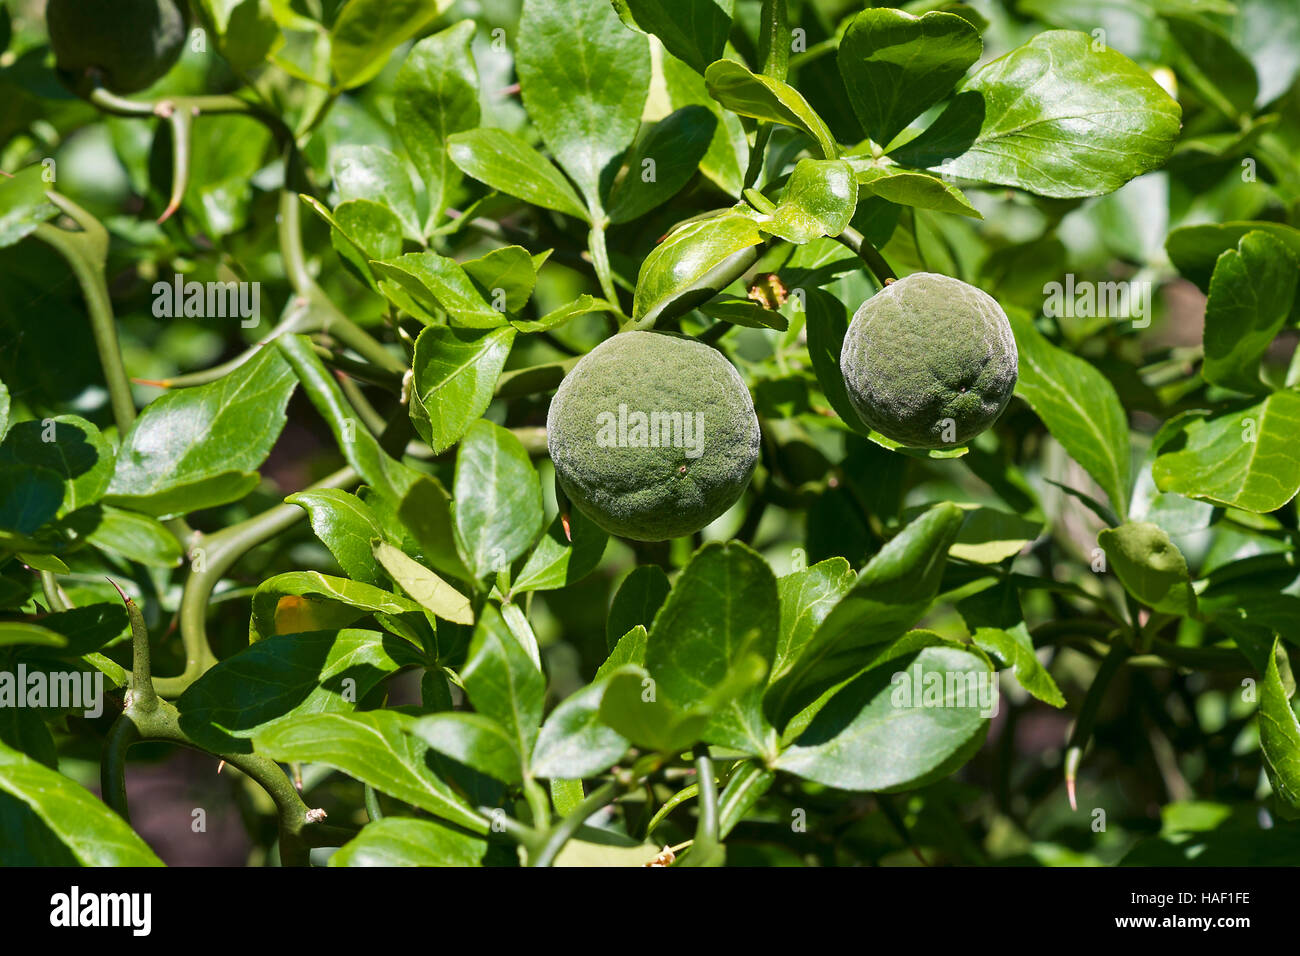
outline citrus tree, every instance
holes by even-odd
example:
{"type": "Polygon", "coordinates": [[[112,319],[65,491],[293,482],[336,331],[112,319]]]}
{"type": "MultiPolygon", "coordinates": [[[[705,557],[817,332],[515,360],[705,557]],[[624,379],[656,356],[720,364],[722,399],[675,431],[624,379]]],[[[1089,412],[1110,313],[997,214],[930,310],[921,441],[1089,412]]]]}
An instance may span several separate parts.
{"type": "Polygon", "coordinates": [[[1300,734],[1288,655],[1300,633],[1296,493],[1300,486],[1300,360],[1294,360],[1300,239],[1300,13],[1288,0],[916,1],[894,10],[840,0],[192,0],[14,0],[3,19],[0,224],[0,862],[130,865],[202,859],[206,814],[237,806],[251,862],[417,865],[1275,862],[1294,858],[1300,843],[1300,734]],[[178,747],[200,752],[223,783],[166,827],[129,782],[176,759],[178,747]]]}

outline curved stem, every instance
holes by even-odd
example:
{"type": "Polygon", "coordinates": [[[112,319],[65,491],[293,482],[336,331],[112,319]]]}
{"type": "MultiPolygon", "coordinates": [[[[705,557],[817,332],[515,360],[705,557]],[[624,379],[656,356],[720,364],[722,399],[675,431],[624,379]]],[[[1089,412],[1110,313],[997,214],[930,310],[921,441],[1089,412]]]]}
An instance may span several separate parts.
{"type": "Polygon", "coordinates": [[[1077,809],[1076,791],[1075,787],[1077,772],[1083,752],[1091,736],[1101,702],[1111,681],[1129,656],[1129,650],[1123,641],[1116,639],[1101,664],[1086,695],[1078,717],[1068,742],[1064,762],[1064,771],[1068,797],[1072,811],[1077,809]]]}
{"type": "Polygon", "coordinates": [[[544,842],[535,854],[530,854],[528,866],[533,867],[544,867],[551,866],[563,847],[589,817],[602,808],[616,799],[623,791],[623,786],[618,780],[608,782],[595,790],[580,804],[576,810],[559,821],[547,834],[544,842]]]}
{"type": "Polygon", "coordinates": [[[849,227],[834,239],[857,254],[867,266],[882,288],[889,283],[897,280],[897,275],[876,248],[856,229],[849,227]]]}
{"type": "MultiPolygon", "coordinates": [[[[306,515],[298,506],[281,504],[247,520],[200,539],[191,554],[192,571],[184,586],[179,614],[181,635],[186,654],[186,666],[181,675],[154,679],[158,693],[170,697],[178,696],[216,661],[206,636],[206,615],[212,591],[223,575],[248,551],[283,532],[306,515]]],[[[360,479],[350,467],[345,467],[311,486],[308,490],[349,487],[360,479]]]]}
{"type": "Polygon", "coordinates": [[[44,595],[51,611],[57,612],[69,610],[71,606],[52,572],[46,571],[40,571],[39,575],[44,595]]]}

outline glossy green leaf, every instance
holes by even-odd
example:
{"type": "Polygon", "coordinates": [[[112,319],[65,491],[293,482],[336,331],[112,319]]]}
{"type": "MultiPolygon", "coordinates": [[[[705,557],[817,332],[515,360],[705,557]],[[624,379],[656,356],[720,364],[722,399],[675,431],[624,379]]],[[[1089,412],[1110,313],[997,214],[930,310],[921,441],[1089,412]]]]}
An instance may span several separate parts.
{"type": "Polygon", "coordinates": [[[699,164],[700,171],[726,193],[738,198],[745,184],[744,179],[749,157],[749,142],[740,118],[734,113],[725,109],[710,96],[703,76],[681,60],[669,54],[662,56],[661,66],[667,93],[673,109],[680,109],[693,105],[703,106],[715,117],[716,124],[707,149],[699,164]]]}
{"type": "Polygon", "coordinates": [[[265,348],[234,371],[209,384],[169,392],[147,406],[122,440],[115,471],[105,498],[110,503],[159,516],[182,514],[242,498],[258,481],[256,471],[270,451],[286,422],[285,409],[296,382],[293,372],[276,350],[265,348]],[[258,428],[248,428],[248,421],[258,421],[258,428]]]}
{"type": "Polygon", "coordinates": [[[784,332],[789,326],[789,320],[780,313],[762,306],[753,300],[730,296],[721,295],[700,306],[700,311],[712,318],[746,328],[773,328],[784,332]]]}
{"type": "Polygon", "coordinates": [[[1096,49],[1091,35],[1071,31],[1048,31],[978,70],[925,133],[890,152],[897,161],[913,167],[939,169],[949,176],[1015,187],[1052,198],[1071,198],[1111,193],[1130,180],[1165,163],[1180,129],[1181,108],[1143,69],[1113,49],[1096,49]]]}
{"type": "Polygon", "coordinates": [[[491,718],[504,727],[516,750],[526,761],[531,753],[541,724],[545,679],[533,659],[507,627],[499,611],[489,604],[482,612],[471,643],[468,660],[461,672],[464,687],[476,711],[491,718]]]}
{"type": "Polygon", "coordinates": [[[574,180],[591,210],[600,209],[605,177],[615,172],[610,166],[634,139],[650,86],[650,50],[647,38],[623,26],[609,3],[590,3],[585,0],[524,0],[516,41],[515,62],[523,103],[549,151],[574,180]]]}
{"type": "Polygon", "coordinates": [[[32,758],[0,743],[0,789],[31,809],[53,836],[66,847],[76,862],[84,866],[159,866],[163,864],[145,842],[115,813],[83,787],[32,758]]]}
{"type": "Polygon", "coordinates": [[[495,309],[489,297],[472,281],[460,263],[432,252],[407,253],[393,260],[372,262],[371,266],[377,275],[395,281],[423,307],[432,314],[440,310],[446,313],[450,324],[462,327],[484,329],[499,327],[506,324],[504,309],[495,309]]]}
{"type": "Polygon", "coordinates": [[[1277,797],[1293,810],[1300,810],[1300,721],[1295,708],[1289,699],[1278,670],[1277,655],[1282,652],[1279,641],[1275,639],[1261,691],[1258,720],[1261,748],[1269,780],[1277,797]]]}
{"type": "Polygon", "coordinates": [[[991,714],[997,711],[996,678],[984,659],[955,647],[935,645],[887,666],[876,667],[836,692],[794,744],[777,760],[777,768],[826,785],[844,790],[889,791],[917,788],[946,776],[971,757],[986,735],[991,714]]]}
{"type": "Polygon", "coordinates": [[[1055,681],[1036,656],[1029,633],[1023,625],[1010,630],[991,627],[976,628],[971,636],[973,643],[1003,665],[1011,668],[1018,682],[1034,697],[1054,707],[1062,708],[1066,706],[1066,701],[1055,681]]]}
{"type": "Polygon", "coordinates": [[[604,682],[597,680],[564,700],[548,715],[537,738],[532,760],[532,772],[543,779],[567,778],[580,779],[602,773],[621,759],[628,749],[629,741],[600,721],[600,708],[605,689],[604,682]]]}
{"type": "Polygon", "coordinates": [[[1280,241],[1262,232],[1251,232],[1242,237],[1236,249],[1227,250],[1219,257],[1211,279],[1205,313],[1203,377],[1208,381],[1245,393],[1262,392],[1266,388],[1260,378],[1260,359],[1284,325],[1295,301],[1298,269],[1297,261],[1280,241]]]}
{"type": "Polygon", "coordinates": [[[669,580],[663,569],[655,565],[643,565],[632,570],[623,581],[615,595],[607,618],[606,631],[607,646],[612,650],[617,642],[634,627],[640,625],[649,630],[656,614],[664,602],[670,590],[669,580]]]}
{"type": "Polygon", "coordinates": [[[640,667],[645,664],[645,654],[648,637],[647,626],[638,624],[616,641],[608,656],[598,669],[595,676],[595,681],[599,681],[616,669],[631,664],[640,667]]]}
{"type": "Polygon", "coordinates": [[[573,509],[568,516],[568,529],[567,534],[564,519],[557,515],[546,532],[541,538],[511,586],[512,595],[530,591],[558,589],[576,583],[596,568],[604,555],[609,535],[577,509],[573,509]]]}
{"type": "Polygon", "coordinates": [[[1128,592],[1141,603],[1155,610],[1177,615],[1189,615],[1195,613],[1196,603],[1185,558],[1163,529],[1149,522],[1127,522],[1114,529],[1104,529],[1099,533],[1098,542],[1105,552],[1113,569],[1128,592]]]}
{"type": "Polygon", "coordinates": [[[1130,487],[1130,443],[1126,413],[1110,381],[1087,361],[1053,345],[1034,326],[1032,321],[1013,311],[1010,317],[1019,353],[1019,377],[1015,392],[1027,401],[1062,446],[1086,470],[1108,495],[1112,508],[1123,518],[1127,511],[1130,487]]]}
{"type": "Polygon", "coordinates": [[[261,583],[254,593],[252,603],[251,637],[255,640],[277,634],[286,634],[347,626],[367,614],[378,613],[396,614],[419,610],[420,606],[398,595],[362,582],[309,571],[296,571],[272,576],[261,583]]]}
{"type": "Polygon", "coordinates": [[[316,714],[353,712],[368,692],[401,667],[417,662],[416,650],[397,637],[370,630],[348,629],[272,636],[255,643],[214,665],[177,700],[181,727],[196,743],[215,752],[250,752],[249,738],[296,718],[316,714]]]}
{"type": "Polygon", "coordinates": [[[367,82],[380,72],[394,49],[415,36],[450,4],[450,0],[347,0],[339,11],[330,32],[330,63],[338,89],[349,89],[367,82]]]}
{"type": "Polygon", "coordinates": [[[427,326],[416,339],[410,407],[411,419],[421,437],[439,454],[461,439],[472,423],[483,415],[492,399],[498,378],[510,353],[516,330],[509,325],[491,329],[466,329],[443,326],[427,326]]]}
{"type": "Polygon", "coordinates": [[[469,428],[461,443],[457,458],[454,487],[456,532],[467,566],[477,578],[507,567],[531,545],[541,530],[544,517],[539,479],[520,441],[506,429],[480,418],[469,428]]]}
{"type": "Polygon", "coordinates": [[[626,157],[626,174],[613,185],[607,202],[609,219],[614,223],[627,222],[641,217],[677,194],[691,179],[708,149],[718,122],[714,115],[703,106],[690,105],[677,110],[656,123],[642,129],[626,157]]]}
{"type": "Polygon", "coordinates": [[[727,109],[740,115],[787,125],[804,132],[816,142],[826,160],[838,157],[839,149],[826,123],[795,88],[774,78],[753,73],[741,64],[731,60],[722,59],[710,64],[705,73],[706,85],[711,96],[727,109]]]}
{"type": "Polygon", "coordinates": [[[439,572],[466,581],[472,577],[459,553],[455,538],[452,515],[452,504],[450,496],[439,482],[431,476],[421,476],[411,487],[399,506],[398,513],[403,524],[419,544],[424,562],[439,572]]]}
{"type": "Polygon", "coordinates": [[[1288,503],[1300,489],[1300,449],[1294,439],[1300,427],[1300,394],[1293,391],[1278,391],[1253,406],[1211,417],[1194,416],[1180,425],[1178,436],[1155,461],[1151,473],[1158,489],[1261,514],[1273,511],[1288,503]]]}
{"type": "Polygon", "coordinates": [[[646,257],[639,272],[634,300],[633,317],[639,319],[682,314],[712,297],[720,290],[709,287],[708,277],[762,241],[757,224],[751,218],[738,214],[727,214],[686,225],[674,231],[646,257]]]}
{"type": "Polygon", "coordinates": [[[614,7],[625,24],[639,31],[657,36],[669,52],[702,74],[710,63],[721,57],[732,23],[734,0],[613,0],[614,7]]]}
{"type": "Polygon", "coordinates": [[[803,159],[798,162],[786,186],[780,203],[770,217],[760,218],[760,229],[800,245],[823,236],[836,237],[848,226],[857,205],[857,188],[853,168],[844,160],[823,160],[803,159]]]}
{"type": "Polygon", "coordinates": [[[590,218],[578,194],[555,166],[518,136],[499,129],[479,128],[455,134],[448,138],[448,154],[462,172],[494,189],[536,205],[585,220],[590,218]]]}
{"type": "Polygon", "coordinates": [[[774,683],[788,671],[831,610],[852,585],[857,576],[844,558],[834,557],[777,579],[780,613],[780,626],[769,683],[774,683]]]}
{"type": "Polygon", "coordinates": [[[534,256],[521,246],[509,245],[496,248],[479,257],[461,262],[462,267],[471,280],[497,309],[513,312],[524,307],[531,296],[536,285],[538,268],[549,257],[549,251],[534,256]]]}
{"type": "Polygon", "coordinates": [[[572,302],[552,310],[536,320],[522,319],[511,319],[510,323],[520,332],[533,333],[555,329],[582,315],[594,312],[619,312],[616,308],[604,299],[598,299],[585,293],[572,302]]]}
{"type": "Polygon", "coordinates": [[[45,469],[58,475],[63,483],[63,496],[58,508],[59,516],[93,504],[101,498],[108,487],[114,471],[114,450],[93,423],[74,415],[61,415],[41,420],[30,420],[14,424],[0,445],[0,467],[9,466],[45,469]]]}
{"type": "Polygon", "coordinates": [[[485,840],[442,825],[434,821],[402,817],[386,817],[368,824],[358,834],[330,857],[328,865],[332,867],[469,867],[480,866],[489,852],[489,845],[485,840]]]}
{"type": "Polygon", "coordinates": [[[477,713],[439,713],[420,718],[410,728],[410,732],[425,742],[433,749],[475,770],[507,784],[518,784],[523,778],[523,769],[516,741],[498,721],[477,713]]]}
{"type": "Polygon", "coordinates": [[[381,146],[365,144],[346,144],[337,148],[331,158],[332,173],[341,201],[366,200],[385,206],[398,218],[407,236],[416,237],[422,232],[417,211],[414,187],[405,161],[391,151],[381,146]]]}
{"type": "Polygon", "coordinates": [[[944,97],[979,57],[983,46],[976,28],[962,17],[946,12],[931,12],[919,17],[894,9],[869,9],[857,14],[849,24],[838,46],[837,61],[852,107],[868,136],[884,148],[908,123],[944,97]]]}
{"type": "Polygon", "coordinates": [[[453,623],[469,625],[475,623],[470,600],[430,570],[412,559],[399,549],[383,541],[377,541],[372,544],[375,557],[396,583],[420,605],[438,617],[453,623]]]}
{"type": "Polygon", "coordinates": [[[957,187],[929,174],[904,170],[894,166],[881,166],[853,163],[859,188],[859,196],[865,191],[895,204],[982,219],[981,215],[957,187]]]}
{"type": "Polygon", "coordinates": [[[776,726],[781,727],[828,689],[859,674],[863,667],[863,648],[895,640],[918,620],[938,592],[948,549],[954,541],[964,517],[962,510],[950,503],[937,504],[909,524],[871,559],[854,583],[829,612],[785,675],[770,687],[765,705],[776,726]]]}
{"type": "Polygon", "coordinates": [[[489,825],[450,786],[434,774],[427,762],[427,745],[409,732],[416,719],[389,709],[349,714],[326,714],[298,717],[271,727],[255,736],[255,750],[279,761],[321,763],[334,768],[389,795],[477,833],[486,833],[489,825]]]}
{"type": "Polygon", "coordinates": [[[371,541],[385,537],[377,517],[368,505],[355,495],[339,489],[323,489],[296,493],[287,497],[286,503],[300,506],[307,511],[313,532],[329,550],[345,573],[351,578],[362,583],[382,586],[385,582],[384,575],[372,552],[371,541]]]}
{"type": "Polygon", "coordinates": [[[441,219],[451,193],[459,183],[460,173],[448,154],[447,141],[452,134],[477,127],[479,122],[478,76],[470,48],[476,27],[472,20],[463,20],[450,27],[420,41],[413,46],[394,82],[393,106],[396,128],[413,162],[425,181],[429,202],[426,231],[436,226],[441,219]]]}

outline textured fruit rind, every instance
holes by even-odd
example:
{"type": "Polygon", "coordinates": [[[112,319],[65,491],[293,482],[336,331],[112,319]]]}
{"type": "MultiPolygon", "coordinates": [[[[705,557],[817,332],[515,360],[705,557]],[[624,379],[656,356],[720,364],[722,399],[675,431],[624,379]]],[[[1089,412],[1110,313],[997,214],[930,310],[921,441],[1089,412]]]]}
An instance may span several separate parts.
{"type": "Polygon", "coordinates": [[[561,383],[551,403],[547,420],[549,452],[562,490],[579,509],[608,532],[636,540],[656,541],[693,533],[717,518],[738,500],[751,477],[758,458],[760,431],[749,391],[735,368],[715,348],[681,337],[662,333],[637,331],[614,335],[586,355],[561,383]],[[681,413],[683,429],[660,434],[660,447],[638,447],[637,442],[650,437],[635,430],[634,413],[681,413]],[[623,409],[627,442],[619,440],[620,405],[623,409]]]}
{"type": "Polygon", "coordinates": [[[171,0],[48,0],[46,19],[51,42],[59,69],[75,75],[94,69],[101,73],[104,86],[117,93],[133,93],[150,86],[170,70],[180,56],[188,31],[188,14],[184,5],[171,0]]]}
{"type": "Polygon", "coordinates": [[[963,444],[993,424],[1012,396],[1018,375],[1018,355],[1014,336],[1004,311],[990,295],[960,280],[934,273],[915,273],[891,284],[862,304],[853,317],[843,344],[840,364],[849,398],[865,424],[886,437],[910,447],[941,449],[963,444]]]}

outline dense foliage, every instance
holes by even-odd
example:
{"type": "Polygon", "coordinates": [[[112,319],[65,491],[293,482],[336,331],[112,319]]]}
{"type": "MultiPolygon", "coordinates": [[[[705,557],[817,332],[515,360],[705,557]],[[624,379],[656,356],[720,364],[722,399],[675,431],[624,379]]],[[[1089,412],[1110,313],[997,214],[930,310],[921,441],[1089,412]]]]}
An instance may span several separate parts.
{"type": "Polygon", "coordinates": [[[251,863],[708,865],[1294,863],[1300,842],[1300,735],[1291,665],[1300,622],[1296,493],[1300,486],[1300,10],[1292,0],[917,0],[896,11],[837,0],[197,0],[126,3],[157,28],[127,28],[95,3],[61,4],[11,0],[0,24],[0,438],[0,863],[213,862],[212,825],[251,863]],[[642,411],[685,412],[686,444],[645,445],[618,415],[629,394],[642,411]],[[928,293],[867,310],[901,331],[845,334],[858,308],[899,279],[928,293]],[[183,773],[170,795],[143,784],[183,773]]]}

